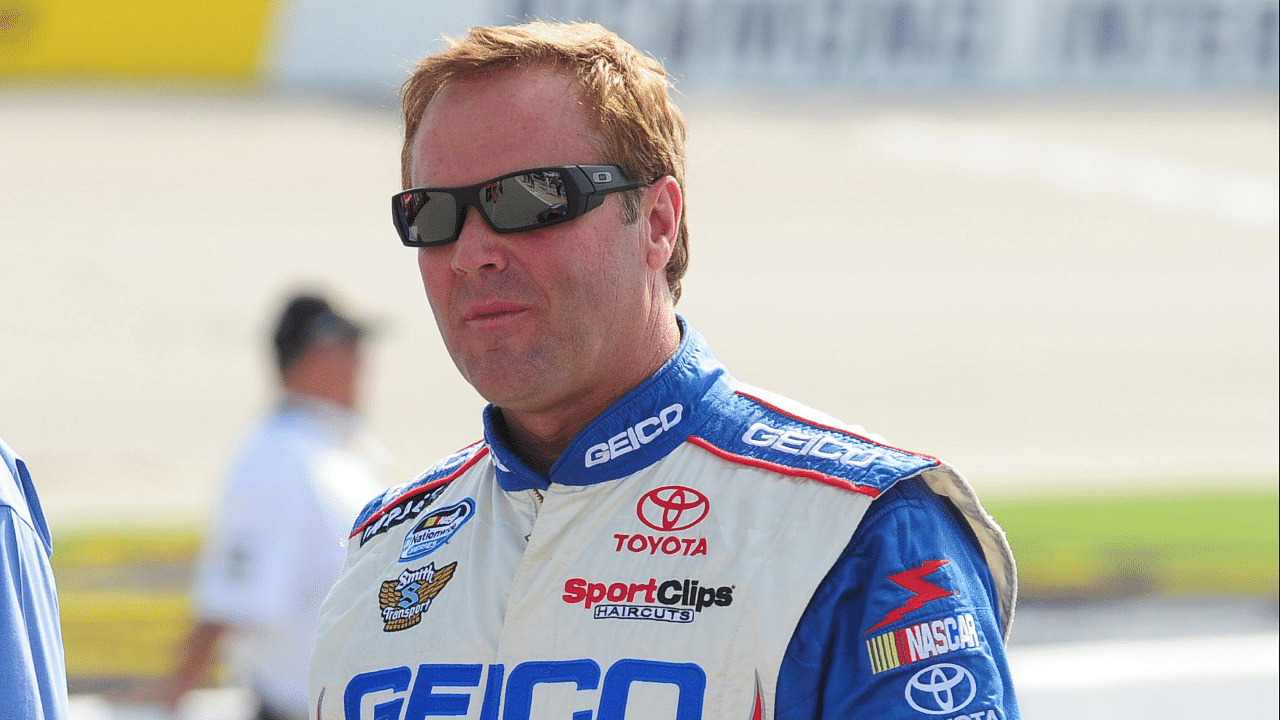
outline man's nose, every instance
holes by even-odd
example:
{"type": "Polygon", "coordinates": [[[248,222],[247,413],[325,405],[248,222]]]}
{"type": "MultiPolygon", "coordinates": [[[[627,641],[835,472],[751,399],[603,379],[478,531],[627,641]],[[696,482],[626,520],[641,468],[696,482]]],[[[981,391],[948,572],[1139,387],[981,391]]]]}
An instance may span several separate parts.
{"type": "Polygon", "coordinates": [[[468,205],[461,231],[457,240],[453,243],[451,265],[455,272],[466,274],[486,270],[503,270],[506,266],[506,257],[503,239],[489,226],[476,207],[468,205]]]}

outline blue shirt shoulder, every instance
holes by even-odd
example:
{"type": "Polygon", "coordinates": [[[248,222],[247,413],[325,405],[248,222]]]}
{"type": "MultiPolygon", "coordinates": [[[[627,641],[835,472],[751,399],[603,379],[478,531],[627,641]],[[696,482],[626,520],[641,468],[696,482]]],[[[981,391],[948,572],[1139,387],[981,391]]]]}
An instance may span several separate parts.
{"type": "Polygon", "coordinates": [[[0,668],[0,698],[4,698],[5,712],[14,717],[62,720],[68,717],[67,685],[57,595],[49,558],[52,551],[51,536],[32,479],[24,462],[1,440],[0,449],[7,470],[0,474],[0,572],[5,581],[0,584],[0,668]]]}

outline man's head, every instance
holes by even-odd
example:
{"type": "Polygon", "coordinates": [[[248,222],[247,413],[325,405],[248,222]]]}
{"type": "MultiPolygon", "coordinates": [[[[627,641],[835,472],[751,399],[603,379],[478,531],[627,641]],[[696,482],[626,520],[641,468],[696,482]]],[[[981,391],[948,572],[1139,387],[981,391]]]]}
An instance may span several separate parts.
{"type": "MultiPolygon", "coordinates": [[[[535,54],[536,62],[514,50],[478,65],[457,59],[457,50],[446,52],[449,67],[460,66],[468,72],[431,70],[443,64],[429,57],[407,87],[406,101],[409,126],[404,163],[407,187],[447,188],[463,201],[455,236],[420,248],[417,263],[444,343],[462,374],[486,399],[501,408],[512,433],[558,425],[544,434],[571,434],[661,366],[679,344],[669,272],[682,229],[682,193],[676,178],[626,146],[627,139],[607,140],[609,122],[602,122],[577,65],[535,54]],[[611,164],[641,183],[628,210],[622,193],[604,194],[599,205],[564,222],[499,233],[481,216],[481,205],[490,219],[535,203],[552,210],[565,189],[539,169],[611,164]],[[412,88],[430,85],[426,96],[412,88]]],[[[493,33],[514,35],[533,45],[544,33],[564,52],[594,42],[613,54],[627,47],[594,25],[581,30],[539,25],[507,31],[473,30],[471,41],[493,33]],[[580,44],[570,40],[577,31],[586,35],[580,44]]],[[[635,106],[634,82],[606,72],[606,95],[623,95],[635,106]]],[[[665,82],[652,66],[647,72],[662,94],[665,82]]],[[[440,194],[447,226],[455,210],[440,194]]],[[[431,211],[419,208],[413,223],[431,211]]],[[[603,54],[595,65],[611,63],[603,54]]]]}
{"type": "Polygon", "coordinates": [[[315,295],[299,295],[288,301],[279,319],[273,338],[276,360],[283,385],[292,391],[320,398],[348,408],[356,407],[360,364],[359,342],[366,331],[363,326],[335,310],[326,299],[315,295]]]}
{"type": "MultiPolygon", "coordinates": [[[[542,66],[557,68],[575,79],[577,95],[603,163],[619,166],[629,178],[647,183],[663,176],[672,176],[683,189],[685,181],[685,125],[681,113],[669,97],[670,84],[662,64],[635,49],[613,33],[594,23],[558,24],[536,22],[514,26],[474,29],[464,38],[450,41],[450,48],[423,60],[402,88],[405,134],[401,160],[403,188],[413,187],[413,147],[424,112],[442,88],[452,82],[485,76],[499,70],[542,66]]],[[[674,250],[665,272],[673,303],[680,298],[681,282],[688,266],[688,230],[682,213],[674,250]]],[[[641,190],[624,195],[625,216],[630,220],[638,215],[641,190]]]]}

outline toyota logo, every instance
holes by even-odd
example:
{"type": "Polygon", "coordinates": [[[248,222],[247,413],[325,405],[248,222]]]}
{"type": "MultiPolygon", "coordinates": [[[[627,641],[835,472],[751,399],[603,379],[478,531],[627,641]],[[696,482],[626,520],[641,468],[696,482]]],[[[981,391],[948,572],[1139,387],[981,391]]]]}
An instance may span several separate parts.
{"type": "Polygon", "coordinates": [[[968,670],[958,665],[950,663],[941,663],[926,668],[918,672],[908,681],[905,691],[905,697],[909,705],[919,712],[931,715],[940,715],[953,713],[967,706],[976,695],[976,682],[968,670]]]}
{"type": "Polygon", "coordinates": [[[637,506],[638,517],[644,524],[655,530],[666,532],[673,532],[687,529],[701,522],[708,514],[710,505],[707,497],[694,489],[682,486],[664,486],[651,491],[642,497],[637,506]]]}

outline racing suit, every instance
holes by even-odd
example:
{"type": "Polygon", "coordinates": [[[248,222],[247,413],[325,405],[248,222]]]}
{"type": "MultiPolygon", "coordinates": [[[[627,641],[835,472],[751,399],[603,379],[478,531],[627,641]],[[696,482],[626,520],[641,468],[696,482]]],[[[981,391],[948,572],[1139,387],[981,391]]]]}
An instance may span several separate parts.
{"type": "Polygon", "coordinates": [[[433,465],[414,481],[388,491],[365,507],[351,535],[345,569],[324,604],[309,688],[312,716],[326,720],[420,720],[426,718],[605,720],[940,718],[947,720],[1010,720],[1019,716],[1002,645],[1013,615],[1016,581],[1009,545],[962,478],[939,460],[888,447],[819,413],[737,382],[713,356],[702,337],[681,320],[684,335],[679,350],[662,368],[585,427],[545,476],[525,466],[506,442],[500,410],[485,410],[485,439],[433,465]]]}

